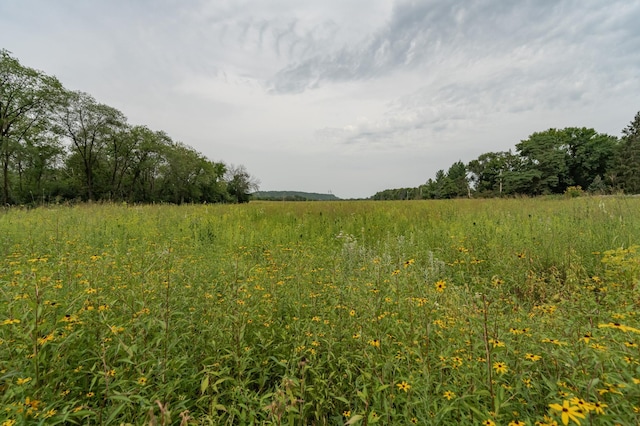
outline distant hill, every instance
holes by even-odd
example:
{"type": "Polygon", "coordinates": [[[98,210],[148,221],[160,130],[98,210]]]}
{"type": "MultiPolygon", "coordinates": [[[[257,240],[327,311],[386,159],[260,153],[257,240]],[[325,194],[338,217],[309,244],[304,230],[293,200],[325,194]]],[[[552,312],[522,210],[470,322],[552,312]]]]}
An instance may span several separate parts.
{"type": "Polygon", "coordinates": [[[324,201],[339,200],[341,199],[332,194],[327,194],[311,193],[296,191],[257,191],[252,194],[252,199],[257,200],[291,201],[324,201]]]}

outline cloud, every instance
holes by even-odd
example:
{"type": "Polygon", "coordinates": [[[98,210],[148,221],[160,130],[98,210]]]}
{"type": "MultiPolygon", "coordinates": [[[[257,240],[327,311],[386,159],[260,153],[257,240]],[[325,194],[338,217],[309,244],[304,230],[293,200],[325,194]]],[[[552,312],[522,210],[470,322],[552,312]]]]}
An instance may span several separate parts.
{"type": "MultiPolygon", "coordinates": [[[[474,2],[457,0],[451,1],[397,1],[387,23],[370,34],[357,44],[344,47],[329,53],[321,52],[315,56],[294,62],[277,72],[270,81],[275,93],[299,93],[331,82],[377,78],[399,70],[421,69],[428,73],[432,68],[451,62],[451,58],[464,57],[466,70],[490,56],[506,56],[517,49],[542,50],[549,47],[557,56],[560,45],[563,54],[578,56],[583,61],[588,59],[604,45],[615,47],[615,43],[620,42],[630,50],[625,52],[617,51],[622,56],[637,55],[638,33],[636,18],[640,18],[640,6],[619,1],[606,7],[577,1],[547,1],[504,2],[500,0],[487,0],[474,2]],[[604,40],[599,37],[600,31],[609,34],[609,38],[604,40]]],[[[504,62],[502,66],[511,67],[510,62],[504,62]]]]}

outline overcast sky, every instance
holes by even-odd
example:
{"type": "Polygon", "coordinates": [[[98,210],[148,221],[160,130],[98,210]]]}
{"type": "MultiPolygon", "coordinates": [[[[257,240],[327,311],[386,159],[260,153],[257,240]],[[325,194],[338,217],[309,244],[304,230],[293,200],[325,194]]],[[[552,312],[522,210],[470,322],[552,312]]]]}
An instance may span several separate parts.
{"type": "Polygon", "coordinates": [[[599,132],[619,136],[640,109],[640,0],[428,0],[406,1],[376,0],[61,0],[0,0],[0,47],[8,50],[24,64],[58,77],[67,89],[86,91],[99,101],[121,110],[131,123],[163,131],[217,161],[244,166],[261,181],[261,190],[294,190],[335,194],[342,198],[368,197],[384,189],[418,186],[459,159],[466,163],[484,152],[508,150],[535,131],[573,126],[594,128],[599,132]]]}

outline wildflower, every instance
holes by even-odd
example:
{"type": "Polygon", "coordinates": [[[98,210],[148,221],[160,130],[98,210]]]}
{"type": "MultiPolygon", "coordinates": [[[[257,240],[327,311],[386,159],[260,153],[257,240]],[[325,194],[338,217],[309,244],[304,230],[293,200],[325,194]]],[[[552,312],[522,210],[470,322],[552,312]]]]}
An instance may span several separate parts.
{"type": "Polygon", "coordinates": [[[350,410],[347,410],[343,411],[343,416],[346,418],[350,418],[351,416],[351,412],[350,410]]]}
{"type": "Polygon", "coordinates": [[[514,420],[509,423],[508,426],[526,426],[526,423],[522,422],[523,421],[514,420]]]}
{"type": "Polygon", "coordinates": [[[496,339],[489,339],[489,343],[491,343],[493,347],[493,348],[500,347],[505,347],[505,346],[504,342],[500,341],[496,339]]]}
{"type": "Polygon", "coordinates": [[[588,332],[586,333],[578,340],[583,342],[586,344],[588,344],[593,337],[591,332],[588,332]]]}
{"type": "Polygon", "coordinates": [[[415,262],[415,260],[414,259],[410,259],[404,262],[404,267],[407,268],[409,266],[414,264],[415,262]]]}
{"type": "Polygon", "coordinates": [[[554,420],[546,415],[544,415],[544,421],[542,422],[536,422],[535,425],[538,426],[558,426],[558,423],[554,420]]]}
{"type": "Polygon", "coordinates": [[[355,317],[356,311],[352,309],[349,313],[349,315],[353,317],[354,315],[355,317]]]}
{"type": "Polygon", "coordinates": [[[408,392],[408,390],[412,387],[406,381],[402,381],[401,383],[396,384],[399,390],[404,390],[402,391],[408,392]]]}
{"type": "Polygon", "coordinates": [[[525,359],[530,361],[535,362],[539,361],[542,357],[538,355],[530,354],[532,353],[528,353],[525,355],[525,359]]]}
{"type": "Polygon", "coordinates": [[[0,425],[3,426],[15,426],[16,424],[16,420],[14,419],[8,419],[10,420],[6,420],[0,425]]]}
{"type": "Polygon", "coordinates": [[[487,419],[481,423],[481,425],[486,426],[495,426],[495,424],[491,419],[487,419]]]}
{"type": "Polygon", "coordinates": [[[17,381],[17,385],[20,385],[25,384],[32,380],[31,376],[26,378],[18,378],[17,381]]]}
{"type": "Polygon", "coordinates": [[[392,273],[393,276],[399,275],[400,274],[400,270],[399,269],[395,269],[392,273]]]}
{"type": "Polygon", "coordinates": [[[55,415],[58,412],[54,409],[50,409],[45,413],[43,417],[45,418],[49,418],[55,415]]]}
{"type": "Polygon", "coordinates": [[[546,343],[551,343],[559,346],[564,345],[566,345],[567,344],[556,339],[552,339],[546,338],[541,340],[543,341],[541,342],[546,343]]]}
{"type": "Polygon", "coordinates": [[[550,404],[549,407],[553,410],[559,412],[561,415],[561,420],[564,425],[568,425],[570,419],[574,422],[579,425],[581,424],[579,419],[585,419],[585,415],[581,407],[575,405],[571,405],[569,400],[564,400],[563,405],[557,404],[550,404]]]}
{"type": "Polygon", "coordinates": [[[113,326],[109,326],[110,329],[113,334],[117,334],[123,332],[125,330],[124,327],[113,326]]]}
{"type": "Polygon", "coordinates": [[[418,424],[418,419],[415,417],[414,417],[410,419],[410,422],[413,424],[418,424]]]}
{"type": "Polygon", "coordinates": [[[87,398],[90,398],[94,396],[96,394],[93,392],[88,392],[86,395],[87,398]]]}
{"type": "Polygon", "coordinates": [[[373,339],[368,342],[369,344],[370,345],[374,347],[379,348],[381,343],[379,339],[373,339]]]}
{"type": "Polygon", "coordinates": [[[570,400],[570,403],[577,406],[581,408],[586,412],[588,412],[593,411],[595,407],[590,403],[582,399],[575,397],[570,400]]]}
{"type": "Polygon", "coordinates": [[[439,280],[434,284],[436,291],[441,292],[443,292],[446,287],[446,282],[443,280],[439,280]]]}
{"type": "Polygon", "coordinates": [[[508,368],[506,364],[502,362],[494,362],[493,367],[496,371],[496,373],[501,374],[503,374],[507,372],[508,370],[508,368]]]}
{"type": "Polygon", "coordinates": [[[592,404],[593,406],[593,410],[598,414],[604,414],[604,408],[607,408],[608,406],[606,403],[598,401],[597,401],[592,404]]]}
{"type": "Polygon", "coordinates": [[[611,328],[620,330],[624,332],[629,332],[629,331],[633,332],[640,333],[640,330],[636,329],[635,328],[617,323],[610,322],[606,324],[599,324],[598,327],[601,328],[611,328]]]}
{"type": "Polygon", "coordinates": [[[450,391],[445,391],[442,396],[448,400],[450,400],[456,397],[456,394],[454,392],[450,391]]]}

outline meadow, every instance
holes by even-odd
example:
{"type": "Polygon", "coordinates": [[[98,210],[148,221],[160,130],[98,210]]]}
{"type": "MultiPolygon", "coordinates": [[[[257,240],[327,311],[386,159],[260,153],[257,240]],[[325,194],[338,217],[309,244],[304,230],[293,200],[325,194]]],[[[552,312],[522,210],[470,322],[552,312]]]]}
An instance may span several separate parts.
{"type": "Polygon", "coordinates": [[[243,205],[86,205],[1,210],[0,218],[0,424],[165,425],[267,424],[272,425],[416,425],[627,425],[640,424],[640,197],[580,197],[576,198],[391,202],[253,202],[243,205]]]}

